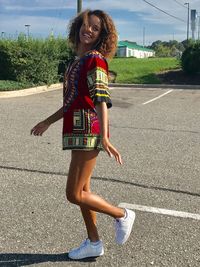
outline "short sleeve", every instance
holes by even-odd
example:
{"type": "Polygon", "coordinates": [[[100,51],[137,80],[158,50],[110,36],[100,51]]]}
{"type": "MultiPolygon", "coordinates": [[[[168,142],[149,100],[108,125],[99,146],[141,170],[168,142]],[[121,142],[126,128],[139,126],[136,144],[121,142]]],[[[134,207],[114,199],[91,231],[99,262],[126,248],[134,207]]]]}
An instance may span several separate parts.
{"type": "Polygon", "coordinates": [[[92,62],[90,70],[88,70],[87,75],[87,82],[89,90],[90,96],[92,99],[94,103],[95,106],[97,103],[106,102],[108,108],[112,108],[112,103],[111,101],[110,94],[108,86],[108,68],[107,61],[103,58],[99,56],[97,56],[92,58],[92,62]]]}

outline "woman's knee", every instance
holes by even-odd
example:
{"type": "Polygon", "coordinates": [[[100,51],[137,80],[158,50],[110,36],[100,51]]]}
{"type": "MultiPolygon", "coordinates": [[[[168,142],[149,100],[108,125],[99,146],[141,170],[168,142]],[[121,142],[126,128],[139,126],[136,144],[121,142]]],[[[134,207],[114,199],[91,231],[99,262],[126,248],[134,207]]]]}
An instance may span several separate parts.
{"type": "Polygon", "coordinates": [[[88,181],[83,187],[83,191],[90,193],[91,193],[90,186],[90,182],[88,181]]]}
{"type": "Polygon", "coordinates": [[[71,192],[67,190],[66,190],[66,196],[68,201],[74,204],[79,205],[81,204],[81,199],[80,194],[74,193],[75,192],[71,192]]]}
{"type": "Polygon", "coordinates": [[[79,205],[82,203],[82,193],[83,191],[86,192],[90,193],[91,192],[90,189],[90,184],[88,181],[83,187],[82,191],[78,192],[73,192],[72,188],[70,188],[66,187],[66,197],[68,201],[74,204],[79,205]]]}

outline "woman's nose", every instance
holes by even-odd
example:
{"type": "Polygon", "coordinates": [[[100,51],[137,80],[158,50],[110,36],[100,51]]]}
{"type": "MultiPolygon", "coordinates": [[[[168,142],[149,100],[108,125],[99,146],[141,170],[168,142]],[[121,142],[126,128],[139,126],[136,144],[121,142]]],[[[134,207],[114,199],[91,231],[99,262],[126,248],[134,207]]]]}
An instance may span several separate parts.
{"type": "Polygon", "coordinates": [[[92,27],[90,26],[88,26],[87,31],[90,32],[92,31],[92,27]]]}

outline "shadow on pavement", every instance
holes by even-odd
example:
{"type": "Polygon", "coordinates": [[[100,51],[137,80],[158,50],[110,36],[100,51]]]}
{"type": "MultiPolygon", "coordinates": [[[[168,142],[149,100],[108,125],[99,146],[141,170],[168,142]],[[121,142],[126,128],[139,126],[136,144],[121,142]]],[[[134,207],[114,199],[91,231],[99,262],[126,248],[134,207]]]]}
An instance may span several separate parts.
{"type": "MultiPolygon", "coordinates": [[[[3,253],[5,254],[0,254],[0,267],[14,267],[25,266],[39,263],[50,262],[67,262],[74,261],[69,258],[68,257],[68,253],[56,254],[28,254],[10,253],[3,253]]],[[[96,258],[86,258],[88,259],[78,260],[81,262],[95,262],[96,260],[96,258]]]]}

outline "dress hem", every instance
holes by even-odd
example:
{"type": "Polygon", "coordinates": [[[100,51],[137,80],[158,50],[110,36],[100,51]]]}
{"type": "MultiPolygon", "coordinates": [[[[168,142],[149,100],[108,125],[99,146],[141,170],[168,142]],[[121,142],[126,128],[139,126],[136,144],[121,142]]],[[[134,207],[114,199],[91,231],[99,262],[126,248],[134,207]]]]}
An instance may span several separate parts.
{"type": "Polygon", "coordinates": [[[72,148],[74,147],[70,148],[69,147],[61,149],[64,150],[75,150],[86,151],[90,151],[95,150],[104,151],[104,149],[102,148],[94,148],[96,147],[90,148],[72,148]]]}

